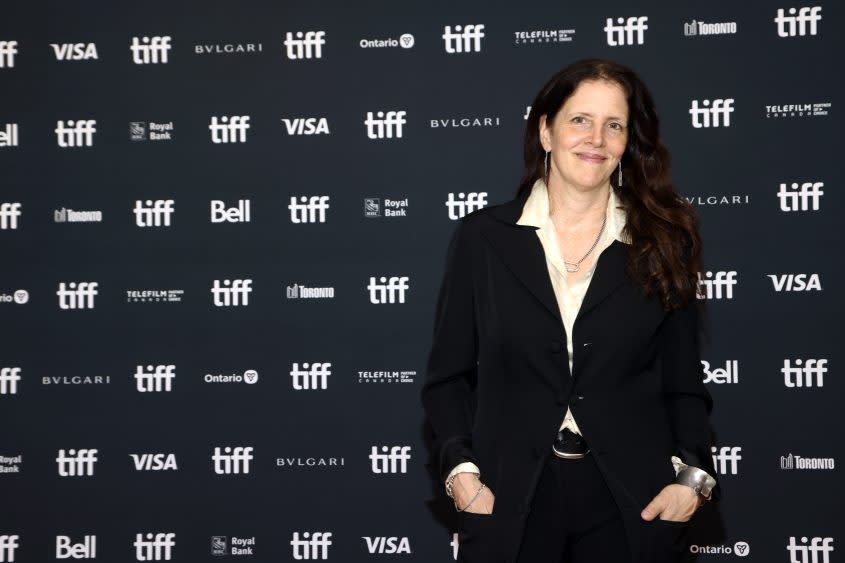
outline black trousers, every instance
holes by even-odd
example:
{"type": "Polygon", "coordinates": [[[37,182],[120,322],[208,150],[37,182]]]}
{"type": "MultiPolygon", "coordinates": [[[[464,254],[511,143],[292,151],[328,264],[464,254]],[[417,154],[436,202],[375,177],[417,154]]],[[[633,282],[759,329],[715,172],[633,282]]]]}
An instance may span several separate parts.
{"type": "Polygon", "coordinates": [[[591,454],[587,454],[583,459],[567,460],[550,455],[543,469],[528,516],[517,563],[630,563],[631,557],[621,514],[591,454]]]}

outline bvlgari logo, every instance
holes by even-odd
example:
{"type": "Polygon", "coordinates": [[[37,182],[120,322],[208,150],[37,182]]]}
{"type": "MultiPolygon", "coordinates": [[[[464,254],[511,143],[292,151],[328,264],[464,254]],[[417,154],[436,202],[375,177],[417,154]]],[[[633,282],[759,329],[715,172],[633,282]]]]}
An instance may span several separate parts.
{"type": "Polygon", "coordinates": [[[194,52],[198,55],[232,55],[262,53],[263,47],[261,43],[209,43],[207,44],[198,44],[194,45],[194,52]]]}
{"type": "Polygon", "coordinates": [[[685,199],[690,203],[696,206],[722,206],[745,205],[751,203],[749,194],[721,194],[717,195],[707,195],[685,196],[685,199]]]}
{"type": "Polygon", "coordinates": [[[110,375],[102,376],[98,375],[92,376],[78,376],[45,376],[41,378],[43,385],[91,385],[110,384],[110,375]]]}
{"type": "Polygon", "coordinates": [[[476,116],[474,117],[456,117],[433,119],[430,120],[430,127],[433,129],[441,129],[456,128],[460,129],[498,127],[502,124],[499,116],[476,116]]]}
{"type": "Polygon", "coordinates": [[[318,469],[340,469],[345,467],[345,457],[323,456],[292,457],[276,457],[276,467],[284,469],[318,469]]]}

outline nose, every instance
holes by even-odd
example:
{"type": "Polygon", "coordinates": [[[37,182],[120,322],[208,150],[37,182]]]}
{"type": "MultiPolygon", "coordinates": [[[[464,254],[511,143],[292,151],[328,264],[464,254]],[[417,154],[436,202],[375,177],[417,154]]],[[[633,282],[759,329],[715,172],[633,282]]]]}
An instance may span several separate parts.
{"type": "Polygon", "coordinates": [[[590,142],[593,146],[602,146],[604,143],[604,131],[603,127],[594,125],[591,129],[590,142]]]}

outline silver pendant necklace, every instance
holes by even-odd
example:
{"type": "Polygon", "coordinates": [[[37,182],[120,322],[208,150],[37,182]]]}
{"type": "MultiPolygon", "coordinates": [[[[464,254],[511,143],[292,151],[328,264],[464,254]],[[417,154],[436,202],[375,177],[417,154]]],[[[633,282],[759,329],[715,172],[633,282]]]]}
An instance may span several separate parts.
{"type": "Polygon", "coordinates": [[[581,259],[576,262],[568,262],[564,257],[563,261],[567,272],[572,273],[580,271],[580,265],[595,248],[599,241],[606,225],[607,213],[605,212],[602,224],[599,232],[594,242],[590,248],[581,259]]]}

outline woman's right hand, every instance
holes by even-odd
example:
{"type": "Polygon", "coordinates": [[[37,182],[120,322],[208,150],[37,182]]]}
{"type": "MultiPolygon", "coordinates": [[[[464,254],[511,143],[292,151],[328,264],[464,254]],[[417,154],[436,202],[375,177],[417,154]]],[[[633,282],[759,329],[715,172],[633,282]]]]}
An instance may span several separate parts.
{"type": "MultiPolygon", "coordinates": [[[[458,509],[464,509],[472,500],[482,483],[474,473],[460,473],[455,476],[452,488],[453,496],[458,509]]],[[[488,487],[485,487],[471,505],[463,511],[476,514],[492,514],[495,497],[488,487]]]]}

